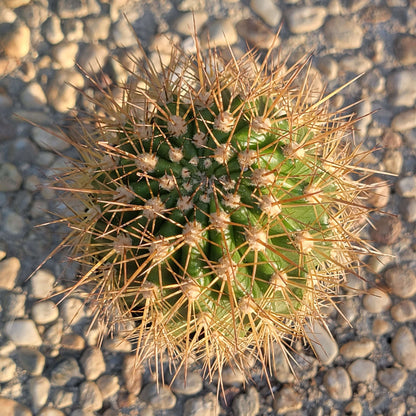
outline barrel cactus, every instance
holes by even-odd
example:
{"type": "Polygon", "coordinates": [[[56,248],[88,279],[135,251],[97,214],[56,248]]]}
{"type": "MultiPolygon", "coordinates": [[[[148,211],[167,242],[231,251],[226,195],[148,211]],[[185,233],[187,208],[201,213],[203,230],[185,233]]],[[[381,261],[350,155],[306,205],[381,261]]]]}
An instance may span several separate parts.
{"type": "Polygon", "coordinates": [[[306,62],[292,66],[260,64],[253,53],[227,60],[214,50],[204,55],[200,50],[192,57],[175,48],[169,63],[157,69],[147,58],[131,71],[129,81],[122,88],[123,94],[116,96],[97,81],[101,98],[90,98],[96,109],[81,119],[78,134],[67,136],[81,156],[59,179],[70,213],[66,218],[71,231],[62,246],[72,246],[74,259],[81,263],[83,272],[75,286],[88,285],[89,298],[96,301],[98,318],[109,320],[108,325],[131,322],[128,336],[137,342],[138,361],[158,357],[185,366],[199,361],[210,376],[228,364],[245,372],[254,358],[266,366],[274,343],[285,344],[298,337],[307,337],[308,326],[323,318],[322,306],[333,303],[347,272],[357,273],[359,255],[368,250],[358,235],[367,209],[360,200],[365,187],[355,176],[359,171],[352,162],[360,156],[349,144],[350,119],[328,108],[329,96],[317,96],[302,73],[308,73],[306,62]]]}

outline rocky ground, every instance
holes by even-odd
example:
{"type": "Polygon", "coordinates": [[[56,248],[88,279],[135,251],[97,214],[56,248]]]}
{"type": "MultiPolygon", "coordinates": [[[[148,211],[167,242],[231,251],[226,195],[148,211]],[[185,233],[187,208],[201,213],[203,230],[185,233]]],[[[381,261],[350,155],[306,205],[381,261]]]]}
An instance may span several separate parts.
{"type": "Polygon", "coordinates": [[[320,416],[327,415],[416,415],[416,345],[414,337],[416,325],[416,238],[416,0],[136,0],[0,0],[0,414],[8,416],[171,415],[225,415],[246,416],[279,414],[320,416]],[[40,187],[63,162],[56,152],[72,154],[67,145],[43,130],[19,119],[23,118],[53,129],[66,123],[68,108],[83,106],[82,99],[70,83],[92,94],[91,86],[78,69],[76,63],[92,72],[105,71],[100,76],[115,83],[122,82],[127,74],[108,57],[115,55],[122,60],[127,53],[138,49],[123,14],[127,16],[146,51],[155,60],[158,48],[162,59],[168,55],[171,47],[165,36],[192,50],[192,12],[203,43],[208,38],[217,46],[226,45],[225,36],[238,52],[248,44],[264,50],[269,47],[274,34],[281,25],[280,48],[283,57],[291,52],[291,60],[313,50],[312,66],[316,82],[332,90],[359,74],[365,74],[332,101],[333,108],[364,100],[353,108],[357,115],[372,114],[357,122],[357,139],[368,148],[379,148],[364,162],[370,167],[396,176],[377,174],[390,182],[369,203],[395,215],[373,214],[372,221],[377,229],[368,231],[383,255],[369,261],[365,271],[366,283],[350,278],[351,287],[368,290],[368,294],[346,298],[339,305],[351,326],[335,311],[330,311],[329,323],[334,341],[323,333],[318,337],[330,354],[318,361],[307,347],[296,345],[299,355],[294,377],[281,355],[277,355],[271,382],[273,394],[255,366],[253,370],[253,382],[243,386],[240,375],[226,369],[224,376],[226,400],[216,397],[216,385],[202,380],[198,372],[192,374],[185,385],[180,377],[169,387],[163,385],[158,392],[153,376],[148,372],[133,371],[134,355],[131,344],[115,338],[105,339],[101,348],[96,348],[100,327],[91,323],[92,307],[83,306],[83,292],[77,293],[60,303],[60,296],[44,297],[61,289],[76,276],[74,267],[63,262],[59,255],[47,263],[30,279],[26,279],[61,239],[66,230],[57,224],[42,229],[34,226],[55,219],[47,211],[59,209],[55,191],[40,187]]]}

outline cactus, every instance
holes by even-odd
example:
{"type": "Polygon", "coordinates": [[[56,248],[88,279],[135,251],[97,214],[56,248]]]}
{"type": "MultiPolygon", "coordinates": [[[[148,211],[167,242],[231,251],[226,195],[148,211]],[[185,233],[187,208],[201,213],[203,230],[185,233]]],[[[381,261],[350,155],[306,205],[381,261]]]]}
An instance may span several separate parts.
{"type": "Polygon", "coordinates": [[[78,135],[67,137],[82,156],[59,179],[58,188],[64,191],[71,214],[65,217],[72,231],[61,245],[73,247],[73,259],[83,264],[83,272],[75,286],[88,285],[91,299],[96,300],[98,318],[109,319],[108,323],[133,322],[128,336],[137,342],[137,358],[141,361],[154,357],[176,359],[180,368],[198,360],[210,377],[227,363],[245,372],[253,358],[261,361],[266,369],[275,342],[283,346],[293,338],[306,336],[306,326],[323,318],[322,306],[333,303],[347,273],[358,273],[359,255],[370,250],[358,235],[368,209],[359,200],[366,186],[352,177],[361,171],[352,163],[361,156],[347,139],[352,123],[351,118],[328,109],[329,96],[317,96],[302,73],[308,73],[306,60],[287,68],[282,63],[269,68],[267,57],[260,66],[254,53],[226,61],[214,50],[204,56],[199,48],[194,57],[174,48],[170,61],[158,71],[146,57],[131,73],[131,79],[123,88],[123,96],[116,98],[109,89],[96,82],[101,95],[99,99],[89,98],[98,109],[81,119],[78,135]]]}

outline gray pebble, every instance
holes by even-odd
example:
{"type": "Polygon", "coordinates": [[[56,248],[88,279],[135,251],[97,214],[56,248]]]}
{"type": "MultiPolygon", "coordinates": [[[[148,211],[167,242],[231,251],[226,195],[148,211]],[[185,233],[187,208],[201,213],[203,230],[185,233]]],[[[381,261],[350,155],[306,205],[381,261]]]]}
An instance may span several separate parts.
{"type": "Polygon", "coordinates": [[[79,367],[77,362],[75,358],[70,357],[58,363],[52,370],[50,379],[52,386],[72,386],[78,384],[83,378],[79,367]]]}
{"type": "Polygon", "coordinates": [[[401,390],[407,379],[407,373],[404,369],[400,368],[393,367],[388,369],[379,370],[377,374],[377,378],[380,383],[391,391],[395,393],[399,392],[401,390]]]}
{"type": "Polygon", "coordinates": [[[2,415],[7,416],[32,416],[32,412],[25,406],[14,400],[8,398],[2,397],[0,397],[0,408],[2,412],[2,415]]]}
{"type": "Polygon", "coordinates": [[[390,311],[392,318],[397,322],[403,323],[416,320],[416,307],[415,303],[410,300],[403,300],[392,307],[390,311]]]}
{"type": "Polygon", "coordinates": [[[56,63],[62,68],[67,69],[74,67],[79,49],[79,45],[74,42],[65,41],[58,44],[53,47],[51,51],[51,55],[56,63]]]}
{"type": "Polygon", "coordinates": [[[387,150],[383,158],[382,162],[382,166],[384,171],[398,175],[401,173],[404,161],[402,152],[398,150],[387,150]]]}
{"type": "Polygon", "coordinates": [[[100,390],[103,400],[105,400],[117,393],[119,391],[120,387],[119,381],[117,376],[113,375],[103,375],[97,379],[96,383],[97,385],[100,390]]]}
{"type": "Polygon", "coordinates": [[[190,36],[194,35],[194,29],[198,33],[202,27],[208,19],[208,16],[206,12],[199,12],[191,13],[193,12],[188,12],[176,18],[178,19],[173,23],[174,29],[179,33],[183,35],[190,36]]]}
{"type": "Polygon", "coordinates": [[[91,381],[86,381],[81,384],[79,392],[79,404],[82,409],[88,411],[96,411],[102,408],[103,401],[100,390],[95,382],[91,381]]]}
{"type": "Polygon", "coordinates": [[[20,95],[20,99],[23,105],[27,109],[36,110],[40,109],[44,109],[47,102],[46,96],[42,87],[38,82],[32,82],[25,87],[20,95]]]}
{"type": "Polygon", "coordinates": [[[416,274],[412,269],[400,266],[398,266],[387,270],[384,274],[385,280],[388,286],[391,290],[393,294],[402,298],[409,298],[416,294],[416,274]]]}
{"type": "Polygon", "coordinates": [[[221,375],[221,379],[224,385],[231,386],[238,386],[242,384],[246,381],[246,378],[244,374],[240,369],[228,366],[227,366],[223,368],[221,375]]]}
{"type": "Polygon", "coordinates": [[[410,65],[416,63],[416,36],[401,36],[397,38],[394,44],[394,50],[395,54],[399,60],[403,65],[410,65]]]}
{"type": "Polygon", "coordinates": [[[138,395],[141,390],[142,386],[142,368],[138,366],[136,355],[134,354],[124,355],[124,358],[122,368],[122,374],[124,382],[128,392],[134,395],[138,395]]]}
{"type": "Polygon", "coordinates": [[[154,383],[148,383],[143,389],[140,395],[140,398],[150,405],[156,410],[164,410],[171,409],[175,406],[176,402],[176,397],[171,391],[169,387],[165,385],[154,383]]]}
{"type": "Polygon", "coordinates": [[[7,292],[0,294],[1,304],[3,307],[4,316],[10,320],[18,318],[23,318],[25,314],[26,293],[7,292]]]}
{"type": "Polygon", "coordinates": [[[70,325],[74,325],[78,322],[85,317],[84,302],[80,299],[73,297],[68,297],[61,303],[60,310],[61,316],[65,324],[70,325]]]}
{"type": "Polygon", "coordinates": [[[16,24],[11,25],[5,33],[0,35],[0,48],[7,57],[11,58],[15,58],[19,59],[25,57],[29,53],[31,46],[31,35],[30,30],[27,26],[22,23],[16,24]]]}
{"type": "Polygon", "coordinates": [[[177,375],[171,386],[172,391],[176,394],[191,395],[197,394],[202,390],[203,386],[203,380],[201,374],[198,372],[188,372],[186,373],[182,372],[177,375]]]}
{"type": "Polygon", "coordinates": [[[361,47],[364,33],[361,27],[357,23],[342,16],[333,16],[324,24],[324,34],[326,39],[330,45],[337,49],[356,49],[361,47]]]}
{"type": "Polygon", "coordinates": [[[408,198],[416,197],[416,175],[412,176],[404,177],[398,180],[396,184],[396,189],[399,195],[403,197],[408,198]]]}
{"type": "Polygon", "coordinates": [[[233,414],[236,416],[255,416],[258,414],[260,405],[259,404],[259,394],[255,388],[252,386],[248,388],[247,392],[237,395],[234,399],[232,404],[233,414]]]}
{"type": "Polygon", "coordinates": [[[36,413],[45,405],[48,399],[50,388],[50,383],[47,377],[34,377],[29,379],[28,386],[29,384],[29,392],[31,397],[32,407],[36,413]]]}
{"type": "Polygon", "coordinates": [[[53,347],[58,345],[61,342],[63,330],[63,323],[62,319],[58,319],[58,321],[47,329],[46,330],[43,335],[44,340],[44,344],[50,346],[48,347],[53,347]]]}
{"type": "Polygon", "coordinates": [[[14,361],[11,358],[7,357],[1,357],[0,355],[0,383],[5,383],[11,380],[15,377],[16,373],[16,365],[14,361]]]}
{"type": "Polygon", "coordinates": [[[409,109],[411,110],[406,110],[401,112],[395,116],[393,118],[391,122],[391,128],[395,130],[400,132],[412,129],[416,127],[416,109],[409,109]]]}
{"type": "Polygon", "coordinates": [[[135,35],[127,21],[123,17],[118,21],[112,25],[112,35],[114,40],[117,47],[124,48],[135,46],[137,42],[135,35]]]}
{"type": "Polygon", "coordinates": [[[346,359],[349,360],[366,357],[371,354],[375,347],[375,344],[373,340],[366,338],[361,340],[351,341],[341,346],[340,351],[341,355],[346,359]]]}
{"type": "Polygon", "coordinates": [[[26,219],[21,215],[15,212],[10,211],[5,215],[4,222],[4,231],[11,235],[16,236],[23,234],[24,229],[26,224],[26,219]]]}
{"type": "Polygon", "coordinates": [[[108,56],[108,49],[104,45],[98,44],[90,44],[83,47],[80,51],[78,59],[78,64],[85,70],[89,73],[96,73],[100,71],[104,66],[107,60],[108,56]]]}
{"type": "Polygon", "coordinates": [[[6,192],[15,191],[19,189],[23,181],[22,175],[19,172],[17,168],[13,164],[6,162],[0,164],[0,192],[6,192]]]}
{"type": "Polygon", "coordinates": [[[389,309],[391,305],[391,300],[388,294],[384,291],[378,288],[371,288],[368,292],[363,298],[363,305],[365,309],[369,312],[374,313],[380,313],[385,311],[389,309]]]}
{"type": "Polygon", "coordinates": [[[111,23],[111,20],[109,16],[102,15],[104,16],[90,17],[85,20],[85,28],[84,32],[90,42],[93,42],[101,40],[108,40],[111,23]]]}
{"type": "Polygon", "coordinates": [[[322,26],[326,18],[327,12],[325,7],[317,6],[302,6],[294,8],[289,9],[286,15],[288,25],[291,32],[295,34],[307,33],[318,29],[322,26]]]}
{"type": "Polygon", "coordinates": [[[237,42],[238,36],[235,28],[232,22],[228,19],[221,19],[210,22],[201,35],[202,47],[218,47],[223,46],[232,45],[237,42]]]}
{"type": "Polygon", "coordinates": [[[64,35],[61,28],[61,22],[59,18],[55,15],[53,14],[54,15],[50,16],[43,26],[44,36],[47,41],[51,44],[54,45],[59,43],[64,39],[64,35]]]}
{"type": "Polygon", "coordinates": [[[275,392],[275,397],[273,403],[273,409],[279,414],[283,414],[301,409],[302,407],[302,397],[300,393],[296,392],[293,388],[288,386],[284,386],[284,387],[280,389],[276,394],[275,392]]]}
{"type": "Polygon", "coordinates": [[[339,63],[339,68],[341,71],[354,73],[355,74],[359,74],[364,72],[368,72],[372,67],[373,65],[372,61],[368,58],[362,55],[356,55],[352,56],[346,56],[341,59],[339,63]]]}
{"type": "Polygon", "coordinates": [[[38,324],[42,325],[51,323],[55,321],[59,316],[59,309],[53,301],[48,300],[36,303],[32,306],[31,315],[34,321],[38,324]]]}
{"type": "Polygon", "coordinates": [[[410,329],[406,327],[400,327],[397,331],[393,338],[391,345],[392,352],[394,357],[397,362],[401,364],[407,369],[412,370],[416,369],[416,345],[415,340],[412,333],[410,329]]]}
{"type": "Polygon", "coordinates": [[[410,223],[412,223],[416,221],[416,198],[409,198],[402,202],[401,209],[401,211],[405,220],[410,223]]]}
{"type": "Polygon", "coordinates": [[[278,8],[273,0],[250,0],[250,8],[270,26],[274,27],[278,25],[282,16],[282,11],[278,8]]]}
{"type": "Polygon", "coordinates": [[[6,322],[4,329],[5,334],[18,346],[31,346],[36,347],[42,345],[42,340],[39,334],[35,324],[32,320],[28,319],[19,319],[12,321],[6,322]]]}
{"type": "Polygon", "coordinates": [[[411,70],[403,69],[392,73],[388,76],[386,85],[389,96],[389,100],[392,105],[399,106],[404,106],[409,107],[413,106],[416,100],[416,70],[411,70]]]}
{"type": "Polygon", "coordinates": [[[352,380],[352,381],[359,382],[369,383],[375,379],[376,375],[376,367],[375,363],[369,360],[365,359],[358,359],[351,363],[348,367],[348,372],[352,380]]]}
{"type": "Polygon", "coordinates": [[[49,271],[45,269],[40,269],[31,277],[30,282],[30,291],[31,295],[35,298],[43,298],[49,295],[53,289],[55,281],[55,276],[49,271]]]}
{"type": "Polygon", "coordinates": [[[80,362],[87,380],[96,380],[101,374],[105,372],[106,366],[103,355],[100,349],[96,347],[89,347],[83,354],[80,360],[80,362]]]}
{"type": "Polygon", "coordinates": [[[185,403],[184,407],[183,416],[218,416],[220,412],[220,406],[216,397],[213,393],[209,393],[204,396],[198,396],[194,398],[188,399],[185,403]]]}
{"type": "Polygon", "coordinates": [[[323,364],[327,365],[333,362],[338,353],[338,346],[335,340],[325,327],[316,320],[312,324],[304,327],[304,329],[312,348],[314,351],[317,357],[323,364]]]}
{"type": "Polygon", "coordinates": [[[326,373],[324,377],[324,385],[328,392],[331,397],[335,400],[339,401],[343,401],[350,400],[352,396],[351,380],[346,370],[342,367],[335,367],[329,369],[326,373]]]}
{"type": "Polygon", "coordinates": [[[44,369],[46,360],[44,355],[37,349],[32,348],[28,347],[20,347],[17,351],[17,356],[19,364],[23,369],[33,376],[37,376],[41,375],[44,369]]]}
{"type": "Polygon", "coordinates": [[[272,369],[273,375],[280,383],[284,383],[293,382],[295,379],[294,374],[293,374],[289,365],[289,359],[288,354],[285,354],[284,350],[277,342],[273,347],[273,352],[272,369]]]}

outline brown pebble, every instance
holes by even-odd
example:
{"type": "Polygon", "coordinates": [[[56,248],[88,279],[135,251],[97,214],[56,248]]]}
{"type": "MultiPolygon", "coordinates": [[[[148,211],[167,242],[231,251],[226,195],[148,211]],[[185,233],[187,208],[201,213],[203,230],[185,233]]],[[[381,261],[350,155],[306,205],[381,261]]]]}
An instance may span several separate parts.
{"type": "Polygon", "coordinates": [[[388,130],[384,135],[382,139],[382,142],[383,146],[389,149],[395,149],[399,148],[402,144],[402,139],[399,133],[395,132],[391,130],[388,130]]]}
{"type": "Polygon", "coordinates": [[[367,193],[367,202],[374,207],[381,208],[387,205],[389,200],[390,194],[390,188],[388,184],[381,178],[377,176],[371,176],[366,180],[366,184],[371,186],[367,193]]]}
{"type": "Polygon", "coordinates": [[[394,244],[399,239],[402,229],[402,224],[400,218],[393,216],[383,216],[373,222],[375,228],[371,232],[371,236],[373,240],[379,244],[390,245],[394,244]]]}

